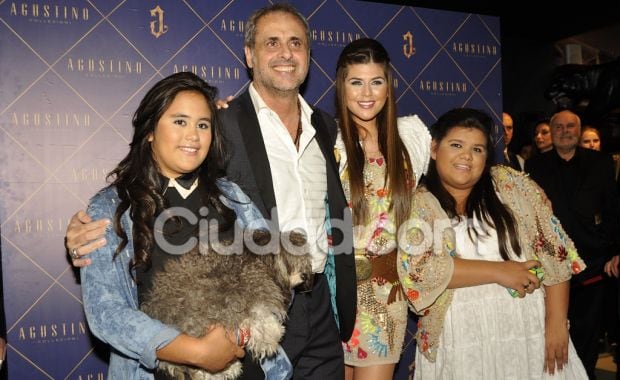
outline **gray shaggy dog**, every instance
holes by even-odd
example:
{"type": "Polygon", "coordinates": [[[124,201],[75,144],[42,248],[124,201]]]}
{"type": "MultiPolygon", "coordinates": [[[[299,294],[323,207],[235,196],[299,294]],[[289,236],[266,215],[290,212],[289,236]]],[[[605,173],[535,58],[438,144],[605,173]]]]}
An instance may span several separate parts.
{"type": "MultiPolygon", "coordinates": [[[[253,235],[254,246],[275,248],[276,254],[254,254],[244,242],[242,254],[221,255],[209,248],[203,252],[198,248],[167,262],[162,271],[154,275],[152,290],[145,296],[141,309],[150,316],[193,336],[200,337],[214,324],[220,324],[232,332],[242,328],[251,333],[245,348],[257,359],[273,356],[284,333],[284,324],[293,288],[297,286],[311,287],[312,271],[304,234],[294,232],[283,234],[281,241],[286,243],[273,246],[270,233],[256,230],[253,235]]],[[[177,379],[225,380],[238,378],[242,372],[242,363],[238,360],[222,371],[215,374],[199,368],[160,361],[159,369],[177,379]]]]}

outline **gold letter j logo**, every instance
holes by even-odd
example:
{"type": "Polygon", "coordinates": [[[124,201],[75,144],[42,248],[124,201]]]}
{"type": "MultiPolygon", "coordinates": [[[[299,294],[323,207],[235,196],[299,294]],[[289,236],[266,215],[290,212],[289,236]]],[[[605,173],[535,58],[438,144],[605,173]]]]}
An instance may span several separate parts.
{"type": "Polygon", "coordinates": [[[413,36],[409,30],[407,33],[403,35],[403,39],[405,42],[403,45],[403,53],[407,58],[408,59],[416,53],[416,50],[414,46],[413,40],[413,36]]]}
{"type": "Polygon", "coordinates": [[[150,28],[151,34],[157,38],[164,34],[168,31],[168,26],[164,24],[164,12],[159,5],[150,11],[151,17],[157,17],[157,21],[150,21],[150,28]]]}

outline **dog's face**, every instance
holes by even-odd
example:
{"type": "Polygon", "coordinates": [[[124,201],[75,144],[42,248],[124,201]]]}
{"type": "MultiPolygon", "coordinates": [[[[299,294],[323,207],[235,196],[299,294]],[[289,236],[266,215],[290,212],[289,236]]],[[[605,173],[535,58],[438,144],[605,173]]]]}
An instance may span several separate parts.
{"type": "MultiPolygon", "coordinates": [[[[279,250],[272,255],[268,259],[273,261],[273,267],[276,273],[277,281],[287,288],[292,289],[297,287],[301,287],[305,289],[311,289],[313,284],[313,275],[306,234],[296,231],[289,231],[280,234],[279,250]]],[[[263,246],[270,243],[272,236],[268,231],[261,230],[253,232],[253,238],[256,244],[263,246]]]]}
{"type": "Polygon", "coordinates": [[[292,231],[281,235],[283,248],[278,256],[280,256],[279,261],[283,262],[289,275],[290,288],[312,289],[314,281],[308,242],[305,234],[301,232],[292,231]]]}

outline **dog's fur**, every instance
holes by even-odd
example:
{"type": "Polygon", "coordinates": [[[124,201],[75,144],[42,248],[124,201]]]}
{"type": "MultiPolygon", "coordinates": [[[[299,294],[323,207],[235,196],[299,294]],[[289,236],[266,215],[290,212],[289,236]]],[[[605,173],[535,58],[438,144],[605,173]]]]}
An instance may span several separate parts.
{"type": "MultiPolygon", "coordinates": [[[[259,255],[253,253],[244,245],[243,254],[220,255],[210,249],[202,255],[197,248],[180,257],[168,261],[162,271],[154,275],[152,290],[146,296],[141,308],[145,313],[190,335],[197,337],[204,335],[210,325],[219,324],[232,331],[242,328],[250,330],[250,339],[245,349],[250,351],[255,359],[260,359],[274,355],[284,332],[284,324],[287,310],[291,297],[291,289],[300,284],[301,280],[310,281],[312,272],[305,236],[298,233],[283,234],[296,247],[303,247],[298,252],[290,253],[281,247],[278,254],[259,255]]],[[[222,372],[212,373],[202,369],[178,365],[162,361],[158,367],[174,377],[181,379],[187,374],[193,379],[234,379],[240,376],[242,369],[238,360],[222,372]]],[[[260,246],[265,246],[271,236],[264,232],[254,232],[254,241],[260,246]]]]}

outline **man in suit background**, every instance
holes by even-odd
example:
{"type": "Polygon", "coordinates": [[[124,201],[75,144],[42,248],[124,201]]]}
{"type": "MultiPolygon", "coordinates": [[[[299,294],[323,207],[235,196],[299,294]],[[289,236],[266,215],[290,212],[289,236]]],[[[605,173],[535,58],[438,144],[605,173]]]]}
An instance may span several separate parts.
{"type": "Polygon", "coordinates": [[[587,266],[585,271],[572,277],[568,316],[570,323],[570,336],[590,378],[594,378],[594,372],[598,355],[598,340],[603,320],[603,304],[604,294],[603,269],[606,262],[619,252],[620,242],[620,209],[617,190],[614,178],[614,165],[611,157],[600,152],[578,147],[581,131],[580,118],[573,112],[566,110],[554,114],[550,121],[551,132],[554,149],[536,156],[527,161],[525,170],[541,186],[552,203],[553,211],[572,240],[587,266]]]}
{"type": "MultiPolygon", "coordinates": [[[[344,357],[341,341],[349,340],[354,327],[357,299],[351,218],[340,180],[333,150],[337,129],[335,121],[321,110],[309,106],[298,92],[308,73],[310,58],[310,31],[306,20],[293,6],[277,3],[253,12],[246,25],[244,44],[246,62],[252,73],[252,81],[246,90],[225,109],[219,111],[230,155],[227,171],[229,179],[236,182],[258,207],[265,218],[272,220],[279,230],[303,229],[307,234],[314,276],[314,287],[297,291],[289,309],[285,335],[281,344],[294,367],[293,379],[344,379],[344,357]],[[326,254],[331,248],[333,255],[326,254]]],[[[92,221],[83,211],[73,216],[67,230],[65,247],[76,255],[84,256],[106,243],[102,238],[106,221],[92,221]]],[[[262,379],[263,373],[259,366],[246,354],[242,379],[262,379]]],[[[73,266],[85,266],[91,262],[88,258],[72,258],[73,266]]]]}
{"type": "Polygon", "coordinates": [[[514,123],[512,117],[508,113],[502,112],[502,121],[504,132],[504,165],[509,166],[518,171],[523,171],[524,164],[523,159],[519,156],[513,153],[509,150],[508,146],[512,140],[513,135],[514,131],[514,123]]]}

